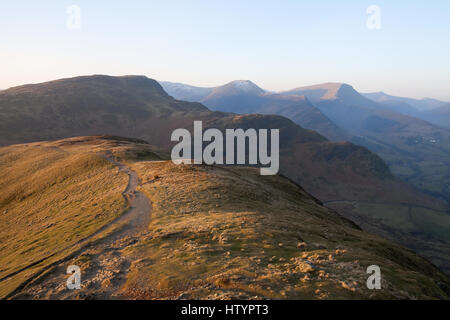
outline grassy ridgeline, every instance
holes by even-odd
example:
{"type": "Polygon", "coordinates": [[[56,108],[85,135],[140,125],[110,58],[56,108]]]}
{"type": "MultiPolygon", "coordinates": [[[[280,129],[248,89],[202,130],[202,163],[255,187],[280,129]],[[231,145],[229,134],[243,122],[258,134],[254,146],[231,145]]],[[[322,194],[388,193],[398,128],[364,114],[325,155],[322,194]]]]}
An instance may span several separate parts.
{"type": "Polygon", "coordinates": [[[48,264],[57,257],[69,254],[72,249],[61,250],[94,233],[98,229],[123,213],[127,206],[122,194],[128,180],[127,174],[118,173],[117,168],[101,156],[93,153],[91,147],[86,153],[86,147],[60,146],[50,143],[37,143],[28,145],[18,145],[0,148],[0,221],[0,279],[44,258],[49,257],[49,259],[28,270],[0,283],[0,295],[7,293],[26,278],[26,274],[34,272],[48,264]]]}
{"type": "MultiPolygon", "coordinates": [[[[3,174],[0,181],[1,231],[0,277],[13,276],[0,281],[0,293],[3,298],[13,291],[16,298],[62,299],[67,298],[104,298],[161,299],[192,298],[196,299],[261,298],[319,299],[422,298],[448,299],[449,280],[438,269],[412,252],[377,236],[364,232],[332,210],[321,205],[299,186],[280,176],[260,176],[257,168],[182,165],[177,167],[147,144],[137,140],[111,137],[84,137],[0,148],[0,169],[3,174]],[[136,172],[140,180],[139,188],[152,202],[151,220],[146,232],[134,240],[124,236],[118,256],[111,256],[109,249],[117,246],[111,241],[111,247],[96,241],[78,251],[75,243],[87,238],[125,211],[128,206],[122,195],[129,177],[105,159],[104,154],[110,154],[136,172]],[[65,268],[71,264],[79,265],[83,275],[82,290],[69,291],[65,287],[65,268]],[[382,290],[372,291],[366,288],[366,267],[373,264],[380,265],[382,272],[382,290]],[[39,270],[45,270],[43,277],[33,277],[39,270]],[[37,279],[25,286],[19,286],[31,278],[37,279]],[[119,271],[121,261],[128,262],[119,271]]],[[[106,240],[111,233],[106,232],[98,235],[106,240]]]]}

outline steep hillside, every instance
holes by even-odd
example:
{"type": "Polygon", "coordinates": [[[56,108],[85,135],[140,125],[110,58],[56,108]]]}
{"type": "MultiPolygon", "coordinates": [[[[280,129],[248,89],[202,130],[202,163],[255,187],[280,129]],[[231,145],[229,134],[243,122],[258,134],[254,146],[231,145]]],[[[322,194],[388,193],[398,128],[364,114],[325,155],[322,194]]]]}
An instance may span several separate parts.
{"type": "Polygon", "coordinates": [[[183,100],[200,102],[212,110],[242,114],[256,113],[280,115],[285,116],[304,128],[315,130],[332,141],[343,141],[349,139],[344,131],[339,128],[326,117],[304,97],[292,96],[284,96],[267,92],[252,82],[247,80],[236,80],[222,86],[211,88],[203,88],[186,85],[161,82],[162,86],[169,94],[177,99],[183,100]]]}
{"type": "Polygon", "coordinates": [[[349,85],[337,83],[319,85],[294,89],[284,93],[290,95],[295,94],[307,96],[325,115],[340,127],[344,129],[352,135],[351,141],[364,146],[376,153],[387,162],[392,172],[407,182],[428,193],[444,199],[450,203],[450,143],[450,131],[442,128],[436,127],[425,121],[393,111],[387,106],[368,99],[361,95],[349,85]]]}
{"type": "Polygon", "coordinates": [[[195,115],[203,113],[210,113],[207,108],[197,103],[179,102],[169,97],[157,82],[143,76],[115,77],[97,75],[93,76],[79,77],[11,88],[0,93],[0,113],[2,121],[0,123],[0,145],[61,138],[72,136],[108,133],[114,135],[138,136],[142,130],[151,131],[158,125],[158,118],[178,118],[182,119],[185,114],[195,115]]]}
{"type": "Polygon", "coordinates": [[[450,245],[448,229],[450,217],[446,212],[447,208],[440,201],[416,191],[393,177],[385,163],[377,156],[366,149],[349,143],[338,143],[330,142],[316,132],[302,128],[284,117],[273,115],[241,115],[219,112],[212,112],[199,103],[191,103],[175,100],[166,93],[156,81],[143,77],[136,76],[122,77],[94,76],[66,79],[46,83],[13,88],[0,93],[0,116],[6,120],[0,124],[0,143],[26,142],[90,134],[103,134],[129,136],[142,139],[167,151],[175,144],[169,138],[176,127],[192,130],[194,120],[202,120],[204,129],[208,128],[231,129],[235,128],[280,129],[280,173],[292,179],[329,206],[337,209],[339,213],[356,221],[365,228],[395,240],[416,250],[445,270],[450,267],[450,245]]]}
{"type": "Polygon", "coordinates": [[[4,173],[1,178],[2,186],[13,184],[8,192],[2,187],[1,211],[8,211],[2,215],[0,290],[1,297],[15,299],[231,299],[273,298],[281,299],[449,299],[450,280],[428,262],[411,252],[388,241],[364,232],[332,210],[321,205],[301,188],[289,180],[278,176],[261,176],[255,168],[181,165],[177,166],[164,159],[165,155],[142,141],[115,137],[80,137],[51,142],[41,142],[0,148],[0,164],[4,173]],[[366,268],[370,265],[381,266],[381,290],[368,290],[366,268]],[[78,265],[81,271],[81,290],[68,290],[66,269],[69,265],[78,265]],[[28,171],[22,175],[21,167],[28,171]]]}

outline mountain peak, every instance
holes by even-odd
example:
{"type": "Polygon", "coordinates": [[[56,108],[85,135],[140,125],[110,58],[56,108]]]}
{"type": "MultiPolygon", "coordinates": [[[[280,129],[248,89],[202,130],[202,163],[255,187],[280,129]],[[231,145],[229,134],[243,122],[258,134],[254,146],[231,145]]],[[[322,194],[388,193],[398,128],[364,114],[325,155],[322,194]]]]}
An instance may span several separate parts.
{"type": "Polygon", "coordinates": [[[350,85],[345,83],[335,82],[328,82],[310,86],[300,87],[291,90],[283,93],[285,94],[306,95],[311,101],[324,100],[334,100],[338,99],[342,95],[359,95],[355,89],[350,85]]]}
{"type": "Polygon", "coordinates": [[[244,93],[261,94],[265,92],[265,91],[258,86],[256,84],[249,80],[234,80],[224,86],[224,87],[228,87],[232,86],[235,89],[239,91],[244,93]]]}

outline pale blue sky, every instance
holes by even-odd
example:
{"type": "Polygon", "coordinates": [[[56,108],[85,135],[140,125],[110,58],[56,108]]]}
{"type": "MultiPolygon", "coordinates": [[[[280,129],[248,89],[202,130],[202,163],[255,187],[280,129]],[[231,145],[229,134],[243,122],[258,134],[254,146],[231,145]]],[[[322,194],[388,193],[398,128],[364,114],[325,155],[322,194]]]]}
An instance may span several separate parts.
{"type": "Polygon", "coordinates": [[[176,81],[203,86],[213,86],[237,79],[250,79],[267,90],[279,90],[328,81],[347,82],[361,92],[382,91],[392,94],[419,98],[427,96],[450,101],[450,1],[406,1],[401,0],[381,1],[300,1],[264,1],[258,0],[196,1],[192,0],[176,1],[81,1],[24,1],[1,1],[0,8],[0,88],[86,74],[108,74],[112,75],[141,74],[160,80],[176,81]],[[70,30],[66,27],[67,5],[77,4],[81,9],[81,30],[70,30]],[[371,30],[366,27],[367,7],[373,4],[381,7],[381,30],[371,30]]]}

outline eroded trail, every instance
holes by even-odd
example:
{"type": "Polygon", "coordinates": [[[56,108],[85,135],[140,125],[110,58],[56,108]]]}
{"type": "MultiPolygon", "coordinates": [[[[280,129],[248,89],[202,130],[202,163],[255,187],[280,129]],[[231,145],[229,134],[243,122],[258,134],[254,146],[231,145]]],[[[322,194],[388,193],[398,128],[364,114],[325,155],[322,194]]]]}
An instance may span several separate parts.
{"type": "Polygon", "coordinates": [[[142,193],[136,190],[141,181],[135,172],[125,165],[115,160],[111,154],[105,154],[105,158],[119,168],[119,172],[125,172],[130,178],[123,194],[129,205],[129,209],[122,215],[85,239],[80,240],[76,245],[80,247],[76,252],[65,259],[53,263],[42,272],[29,281],[21,290],[11,297],[47,299],[71,299],[75,298],[90,299],[109,299],[120,298],[120,292],[134,259],[133,248],[142,240],[149,236],[148,227],[151,216],[151,204],[148,198],[142,193]],[[66,270],[69,265],[78,265],[81,270],[81,290],[68,290],[66,284],[68,276],[66,270]],[[108,233],[107,237],[99,237],[103,233],[108,233]]]}
{"type": "Polygon", "coordinates": [[[123,194],[127,201],[129,202],[130,206],[129,210],[120,217],[111,223],[114,224],[125,223],[124,229],[120,232],[116,233],[115,237],[123,236],[125,234],[130,234],[139,233],[146,230],[150,220],[151,205],[149,199],[142,193],[137,191],[136,189],[140,183],[140,180],[135,172],[125,165],[115,160],[110,154],[106,154],[106,159],[118,167],[120,171],[125,172],[129,177],[128,184],[123,194]]]}

